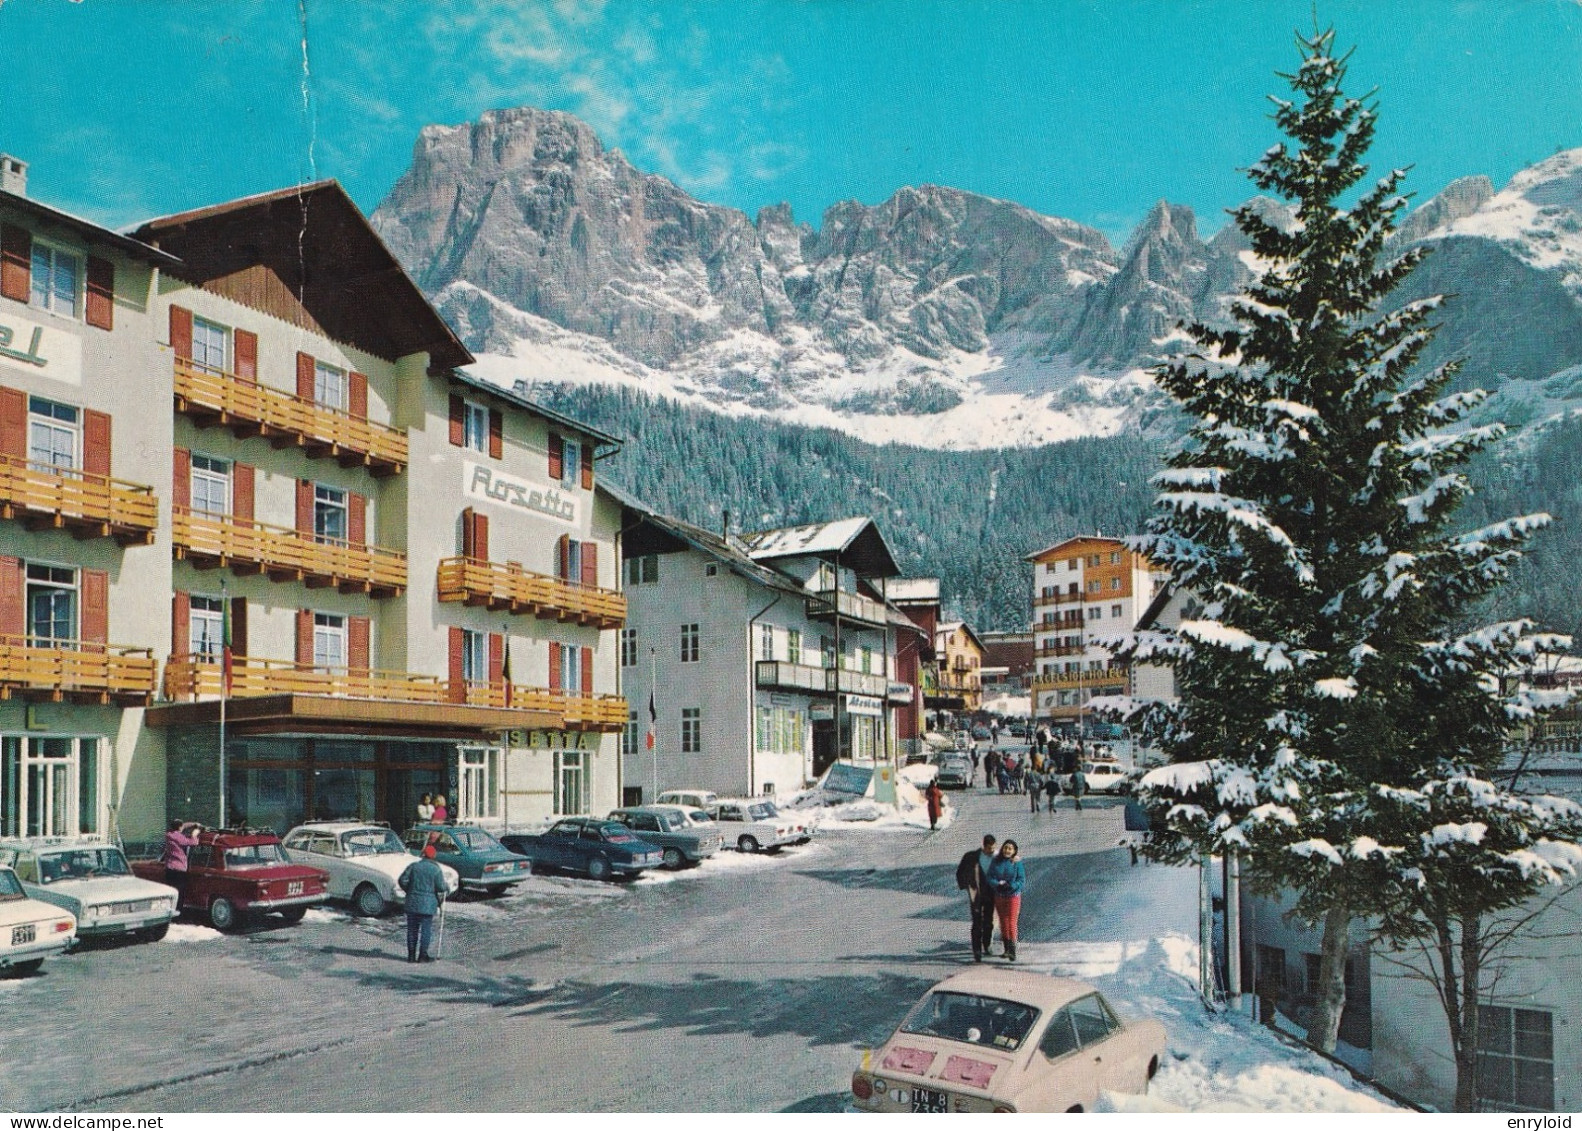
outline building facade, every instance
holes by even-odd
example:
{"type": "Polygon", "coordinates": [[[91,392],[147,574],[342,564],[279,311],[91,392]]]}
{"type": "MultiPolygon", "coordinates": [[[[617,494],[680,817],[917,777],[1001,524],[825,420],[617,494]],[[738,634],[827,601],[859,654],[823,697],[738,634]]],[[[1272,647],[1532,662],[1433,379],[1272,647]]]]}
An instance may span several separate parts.
{"type": "Polygon", "coordinates": [[[935,630],[935,647],[937,670],[934,683],[942,702],[959,703],[959,707],[953,709],[968,713],[979,711],[983,707],[982,674],[984,648],[976,633],[963,621],[941,623],[935,630]]]}

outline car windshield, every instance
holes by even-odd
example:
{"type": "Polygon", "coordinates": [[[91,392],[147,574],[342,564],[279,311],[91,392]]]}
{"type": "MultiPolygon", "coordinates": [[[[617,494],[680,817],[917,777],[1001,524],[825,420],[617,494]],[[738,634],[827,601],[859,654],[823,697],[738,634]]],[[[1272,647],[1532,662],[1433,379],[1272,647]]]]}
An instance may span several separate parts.
{"type": "Polygon", "coordinates": [[[694,824],[708,824],[713,823],[713,820],[707,812],[695,809],[685,810],[687,819],[694,824]]]}
{"type": "Polygon", "coordinates": [[[278,843],[259,844],[229,847],[224,850],[224,860],[226,868],[256,868],[287,862],[278,843]]]}
{"type": "Polygon", "coordinates": [[[1008,1050],[1018,1048],[1036,1022],[1040,1012],[1036,1008],[1004,999],[949,991],[933,991],[917,1005],[902,1024],[901,1031],[1008,1050]]]}
{"type": "Polygon", "coordinates": [[[39,860],[40,881],[47,884],[61,880],[79,879],[97,876],[116,876],[129,874],[129,869],[121,850],[111,847],[81,849],[41,854],[39,860]]]}
{"type": "Polygon", "coordinates": [[[750,805],[748,812],[752,820],[769,820],[779,815],[774,807],[767,803],[750,805]]]}
{"type": "Polygon", "coordinates": [[[624,826],[617,826],[613,829],[607,826],[602,830],[603,838],[608,843],[634,843],[639,839],[630,833],[624,826]]]}
{"type": "Polygon", "coordinates": [[[25,898],[25,894],[20,882],[12,871],[0,871],[0,902],[20,900],[25,898]]]}
{"type": "Polygon", "coordinates": [[[387,854],[405,854],[405,848],[400,839],[393,831],[386,829],[369,828],[343,834],[341,841],[348,856],[387,854]]]}
{"type": "Polygon", "coordinates": [[[453,829],[452,834],[457,842],[463,847],[470,850],[486,850],[503,848],[491,834],[484,831],[475,829],[453,829]]]}

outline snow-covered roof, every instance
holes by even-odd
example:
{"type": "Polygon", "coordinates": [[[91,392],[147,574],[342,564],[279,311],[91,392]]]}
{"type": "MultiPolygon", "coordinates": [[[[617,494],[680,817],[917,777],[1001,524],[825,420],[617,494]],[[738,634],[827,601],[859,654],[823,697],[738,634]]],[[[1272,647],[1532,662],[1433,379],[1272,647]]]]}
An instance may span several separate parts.
{"type": "Polygon", "coordinates": [[[1121,539],[1099,535],[1081,535],[1067,538],[1032,554],[1027,555],[1023,560],[1032,561],[1039,561],[1059,551],[1078,544],[1091,544],[1125,548],[1125,544],[1121,539]]]}
{"type": "Polygon", "coordinates": [[[935,631],[936,641],[955,632],[964,632],[981,653],[984,649],[983,643],[972,628],[965,621],[955,621],[940,624],[935,631]]]}
{"type": "Polygon", "coordinates": [[[890,601],[899,605],[915,603],[938,603],[941,598],[941,587],[939,578],[897,578],[886,581],[885,592],[890,601]]]}
{"type": "Polygon", "coordinates": [[[749,556],[756,561],[802,556],[829,558],[840,557],[843,564],[855,570],[859,576],[893,578],[900,572],[892,554],[873,520],[867,516],[854,516],[838,520],[741,534],[739,541],[749,556]]]}

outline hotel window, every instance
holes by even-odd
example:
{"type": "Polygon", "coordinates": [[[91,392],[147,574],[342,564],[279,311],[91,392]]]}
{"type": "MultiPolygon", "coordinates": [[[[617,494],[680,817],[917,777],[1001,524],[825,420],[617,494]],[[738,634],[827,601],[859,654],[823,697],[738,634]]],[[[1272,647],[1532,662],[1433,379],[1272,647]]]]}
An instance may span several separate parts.
{"type": "Polygon", "coordinates": [[[584,815],[590,812],[591,803],[588,760],[583,751],[558,748],[555,752],[554,780],[555,784],[554,810],[556,815],[584,815]]]}
{"type": "Polygon", "coordinates": [[[787,661],[792,664],[800,664],[802,660],[802,639],[800,630],[790,629],[787,633],[787,661]]]}
{"type": "Polygon", "coordinates": [[[1113,591],[1119,591],[1122,586],[1122,579],[1118,577],[1109,579],[1109,589],[1113,591]]]}
{"type": "Polygon", "coordinates": [[[497,748],[461,747],[458,753],[458,817],[463,820],[475,820],[495,818],[499,815],[499,774],[500,752],[497,748]]]}
{"type": "Polygon", "coordinates": [[[573,539],[567,538],[565,542],[565,571],[562,579],[581,585],[582,573],[582,558],[583,542],[573,539]]]}
{"type": "Polygon", "coordinates": [[[557,644],[560,651],[560,682],[558,690],[572,694],[591,693],[591,688],[583,688],[581,682],[582,677],[581,664],[583,649],[579,646],[564,644],[557,644]]]}
{"type": "Polygon", "coordinates": [[[344,490],[316,484],[314,488],[314,531],[316,540],[320,542],[346,542],[348,530],[347,507],[347,494],[344,490]]]}
{"type": "Polygon", "coordinates": [[[860,649],[859,655],[860,671],[864,674],[872,674],[873,666],[873,650],[869,647],[864,647],[860,649]]]}
{"type": "Polygon", "coordinates": [[[9,735],[0,737],[0,837],[67,836],[99,831],[99,760],[103,741],[92,737],[9,735]]]}
{"type": "Polygon", "coordinates": [[[73,253],[44,244],[35,239],[32,244],[30,280],[31,280],[30,305],[68,317],[76,318],[79,311],[79,287],[83,277],[81,257],[73,253]]]}
{"type": "Polygon", "coordinates": [[[74,641],[77,637],[77,571],[73,568],[29,563],[26,568],[26,595],[29,636],[36,642],[74,641]]]}
{"type": "Polygon", "coordinates": [[[487,649],[487,633],[464,629],[462,633],[462,679],[467,682],[486,682],[488,678],[487,649]]]}
{"type": "Polygon", "coordinates": [[[1498,1107],[1547,1112],[1554,1110],[1554,1020],[1551,1011],[1484,1005],[1479,1008],[1479,1036],[1477,1058],[1477,1082],[1480,1099],[1498,1107]]]}
{"type": "Polygon", "coordinates": [[[229,332],[225,327],[198,317],[194,317],[192,335],[192,360],[197,366],[217,372],[227,372],[229,332]]]}
{"type": "Polygon", "coordinates": [[[638,661],[638,630],[634,628],[624,628],[621,633],[621,666],[626,667],[634,667],[638,661]]]}
{"type": "Polygon", "coordinates": [[[347,663],[347,641],[345,617],[336,614],[314,613],[314,667],[322,671],[337,671],[345,668],[347,663]]]}
{"type": "Polygon", "coordinates": [[[657,582],[659,573],[658,568],[658,555],[647,555],[627,559],[627,580],[629,585],[634,585],[657,582]]]}
{"type": "Polygon", "coordinates": [[[218,516],[224,516],[230,513],[231,464],[227,461],[195,453],[191,454],[191,508],[194,513],[218,516]]]}
{"type": "Polygon", "coordinates": [[[760,626],[759,658],[763,660],[775,660],[775,634],[773,626],[765,624],[760,626]]]}
{"type": "Polygon", "coordinates": [[[1096,593],[1100,591],[1101,584],[1099,580],[1096,579],[1088,581],[1087,592],[1092,593],[1096,593]]]}
{"type": "Polygon", "coordinates": [[[345,412],[347,406],[348,383],[346,370],[318,360],[315,364],[314,381],[314,400],[320,405],[345,412]]]}
{"type": "Polygon", "coordinates": [[[189,599],[189,652],[192,657],[216,662],[221,658],[223,650],[223,604],[221,598],[192,595],[189,599]]]}
{"type": "Polygon", "coordinates": [[[1103,610],[1102,606],[1095,606],[1087,609],[1086,614],[1086,619],[1091,620],[1101,619],[1103,615],[1103,610]]]}
{"type": "Polygon", "coordinates": [[[1056,618],[1055,613],[1046,611],[1043,615],[1042,623],[1047,626],[1055,624],[1056,618]]]}
{"type": "Polygon", "coordinates": [[[621,747],[623,756],[635,756],[639,749],[639,731],[636,711],[631,709],[628,713],[628,720],[622,732],[621,747]]]}
{"type": "Polygon", "coordinates": [[[462,409],[463,437],[463,446],[487,454],[489,439],[489,424],[488,411],[484,406],[470,402],[464,401],[462,409]]]}
{"type": "Polygon", "coordinates": [[[1076,572],[1080,567],[1080,561],[1076,558],[1068,560],[1068,572],[1076,572]]]}
{"type": "Polygon", "coordinates": [[[79,413],[75,407],[55,402],[39,397],[29,397],[29,459],[33,464],[59,468],[77,468],[79,445],[79,413]]]}
{"type": "Polygon", "coordinates": [[[701,753],[701,713],[700,708],[683,708],[681,712],[681,753],[701,753]]]}
{"type": "Polygon", "coordinates": [[[1119,618],[1123,616],[1122,605],[1116,604],[1111,606],[1111,618],[1119,618]]]}
{"type": "Polygon", "coordinates": [[[1109,560],[1110,564],[1121,564],[1122,560],[1122,551],[1113,551],[1110,553],[1109,560]]]}
{"type": "Polygon", "coordinates": [[[698,662],[700,653],[699,642],[699,623],[681,625],[681,638],[680,657],[682,663],[698,662]]]}
{"type": "Polygon", "coordinates": [[[565,439],[563,443],[563,453],[561,482],[563,486],[570,487],[576,486],[580,481],[581,453],[581,443],[575,440],[565,439]]]}

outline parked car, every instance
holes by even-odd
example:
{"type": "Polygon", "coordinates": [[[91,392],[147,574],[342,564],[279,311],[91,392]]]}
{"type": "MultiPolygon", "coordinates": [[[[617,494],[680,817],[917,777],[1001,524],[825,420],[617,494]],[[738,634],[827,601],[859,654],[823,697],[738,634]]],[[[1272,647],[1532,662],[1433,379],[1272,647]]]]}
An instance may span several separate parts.
{"type": "Polygon", "coordinates": [[[973,767],[970,758],[953,753],[946,755],[941,759],[935,780],[941,788],[967,788],[973,783],[973,767]]]}
{"type": "MultiPolygon", "coordinates": [[[[953,747],[956,751],[969,752],[973,749],[973,734],[969,731],[963,730],[955,732],[953,736],[953,747]]],[[[989,737],[985,733],[985,738],[989,737]]]]}
{"type": "Polygon", "coordinates": [[[1030,729],[1025,722],[1016,721],[1009,724],[1007,729],[1010,736],[1017,738],[1028,738],[1031,733],[1030,729]]]}
{"type": "Polygon", "coordinates": [[[408,829],[403,838],[405,845],[416,856],[432,839],[439,862],[459,872],[460,887],[481,891],[491,897],[502,895],[509,886],[526,880],[531,875],[531,860],[509,850],[487,830],[477,826],[438,824],[419,824],[408,829]]]}
{"type": "Polygon", "coordinates": [[[150,942],[164,938],[176,913],[177,890],[163,883],[135,877],[121,849],[95,836],[66,839],[55,838],[18,841],[0,845],[0,862],[13,867],[28,896],[69,911],[76,920],[78,938],[134,935],[150,942]]]}
{"type": "MultiPolygon", "coordinates": [[[[1128,787],[1130,780],[1130,774],[1119,762],[1107,760],[1091,760],[1082,763],[1082,769],[1087,782],[1088,793],[1124,793],[1128,787]]],[[[1069,788],[1069,776],[1065,784],[1069,788]]]]}
{"type": "Polygon", "coordinates": [[[660,794],[654,804],[661,805],[678,805],[708,811],[718,800],[718,796],[715,792],[693,789],[668,790],[660,794]]]}
{"type": "MultiPolygon", "coordinates": [[[[358,916],[378,917],[395,905],[404,904],[405,893],[398,880],[413,859],[400,837],[387,827],[352,821],[313,822],[290,830],[281,843],[287,859],[324,870],[329,876],[329,897],[350,902],[358,916]]],[[[459,888],[459,875],[454,868],[441,864],[450,893],[459,888]]]]}
{"type": "Polygon", "coordinates": [[[895,1033],[851,1079],[855,1105],[863,1110],[893,1112],[1091,1112],[1101,1091],[1144,1093],[1165,1055],[1165,1028],[1151,1018],[1124,1024],[1100,994],[1086,983],[1014,969],[975,967],[937,983],[910,1012],[895,1033]]]}
{"type": "Polygon", "coordinates": [[[722,834],[705,812],[676,805],[655,805],[618,809],[609,813],[609,819],[624,824],[641,839],[660,846],[663,866],[674,871],[689,863],[696,865],[719,850],[723,842],[722,834]]]}
{"type": "Polygon", "coordinates": [[[971,736],[974,740],[983,741],[988,741],[992,737],[991,732],[987,726],[979,724],[972,727],[971,732],[971,736]]]}
{"type": "MultiPolygon", "coordinates": [[[[283,854],[278,835],[268,831],[242,829],[234,830],[200,830],[198,846],[188,849],[188,876],[179,909],[203,914],[216,929],[227,931],[242,926],[253,916],[278,912],[287,923],[299,923],[309,907],[325,902],[328,892],[328,874],[320,869],[294,863],[283,854]]],[[[155,882],[164,881],[164,865],[156,859],[134,861],[133,874],[155,882]]]]}
{"type": "Polygon", "coordinates": [[[805,843],[810,839],[806,823],[780,813],[774,803],[766,798],[729,798],[719,800],[705,810],[720,827],[722,839],[734,838],[738,851],[778,853],[783,846],[805,843]]]}
{"type": "Polygon", "coordinates": [[[67,951],[76,942],[76,920],[71,914],[52,904],[28,897],[15,872],[8,866],[0,865],[0,973],[31,974],[41,967],[46,957],[67,951]]]}
{"type": "Polygon", "coordinates": [[[569,817],[558,821],[543,834],[504,834],[500,842],[511,851],[530,859],[533,872],[557,870],[581,874],[600,880],[616,877],[633,878],[662,863],[662,851],[658,846],[641,839],[622,823],[589,817],[569,817]]]}

